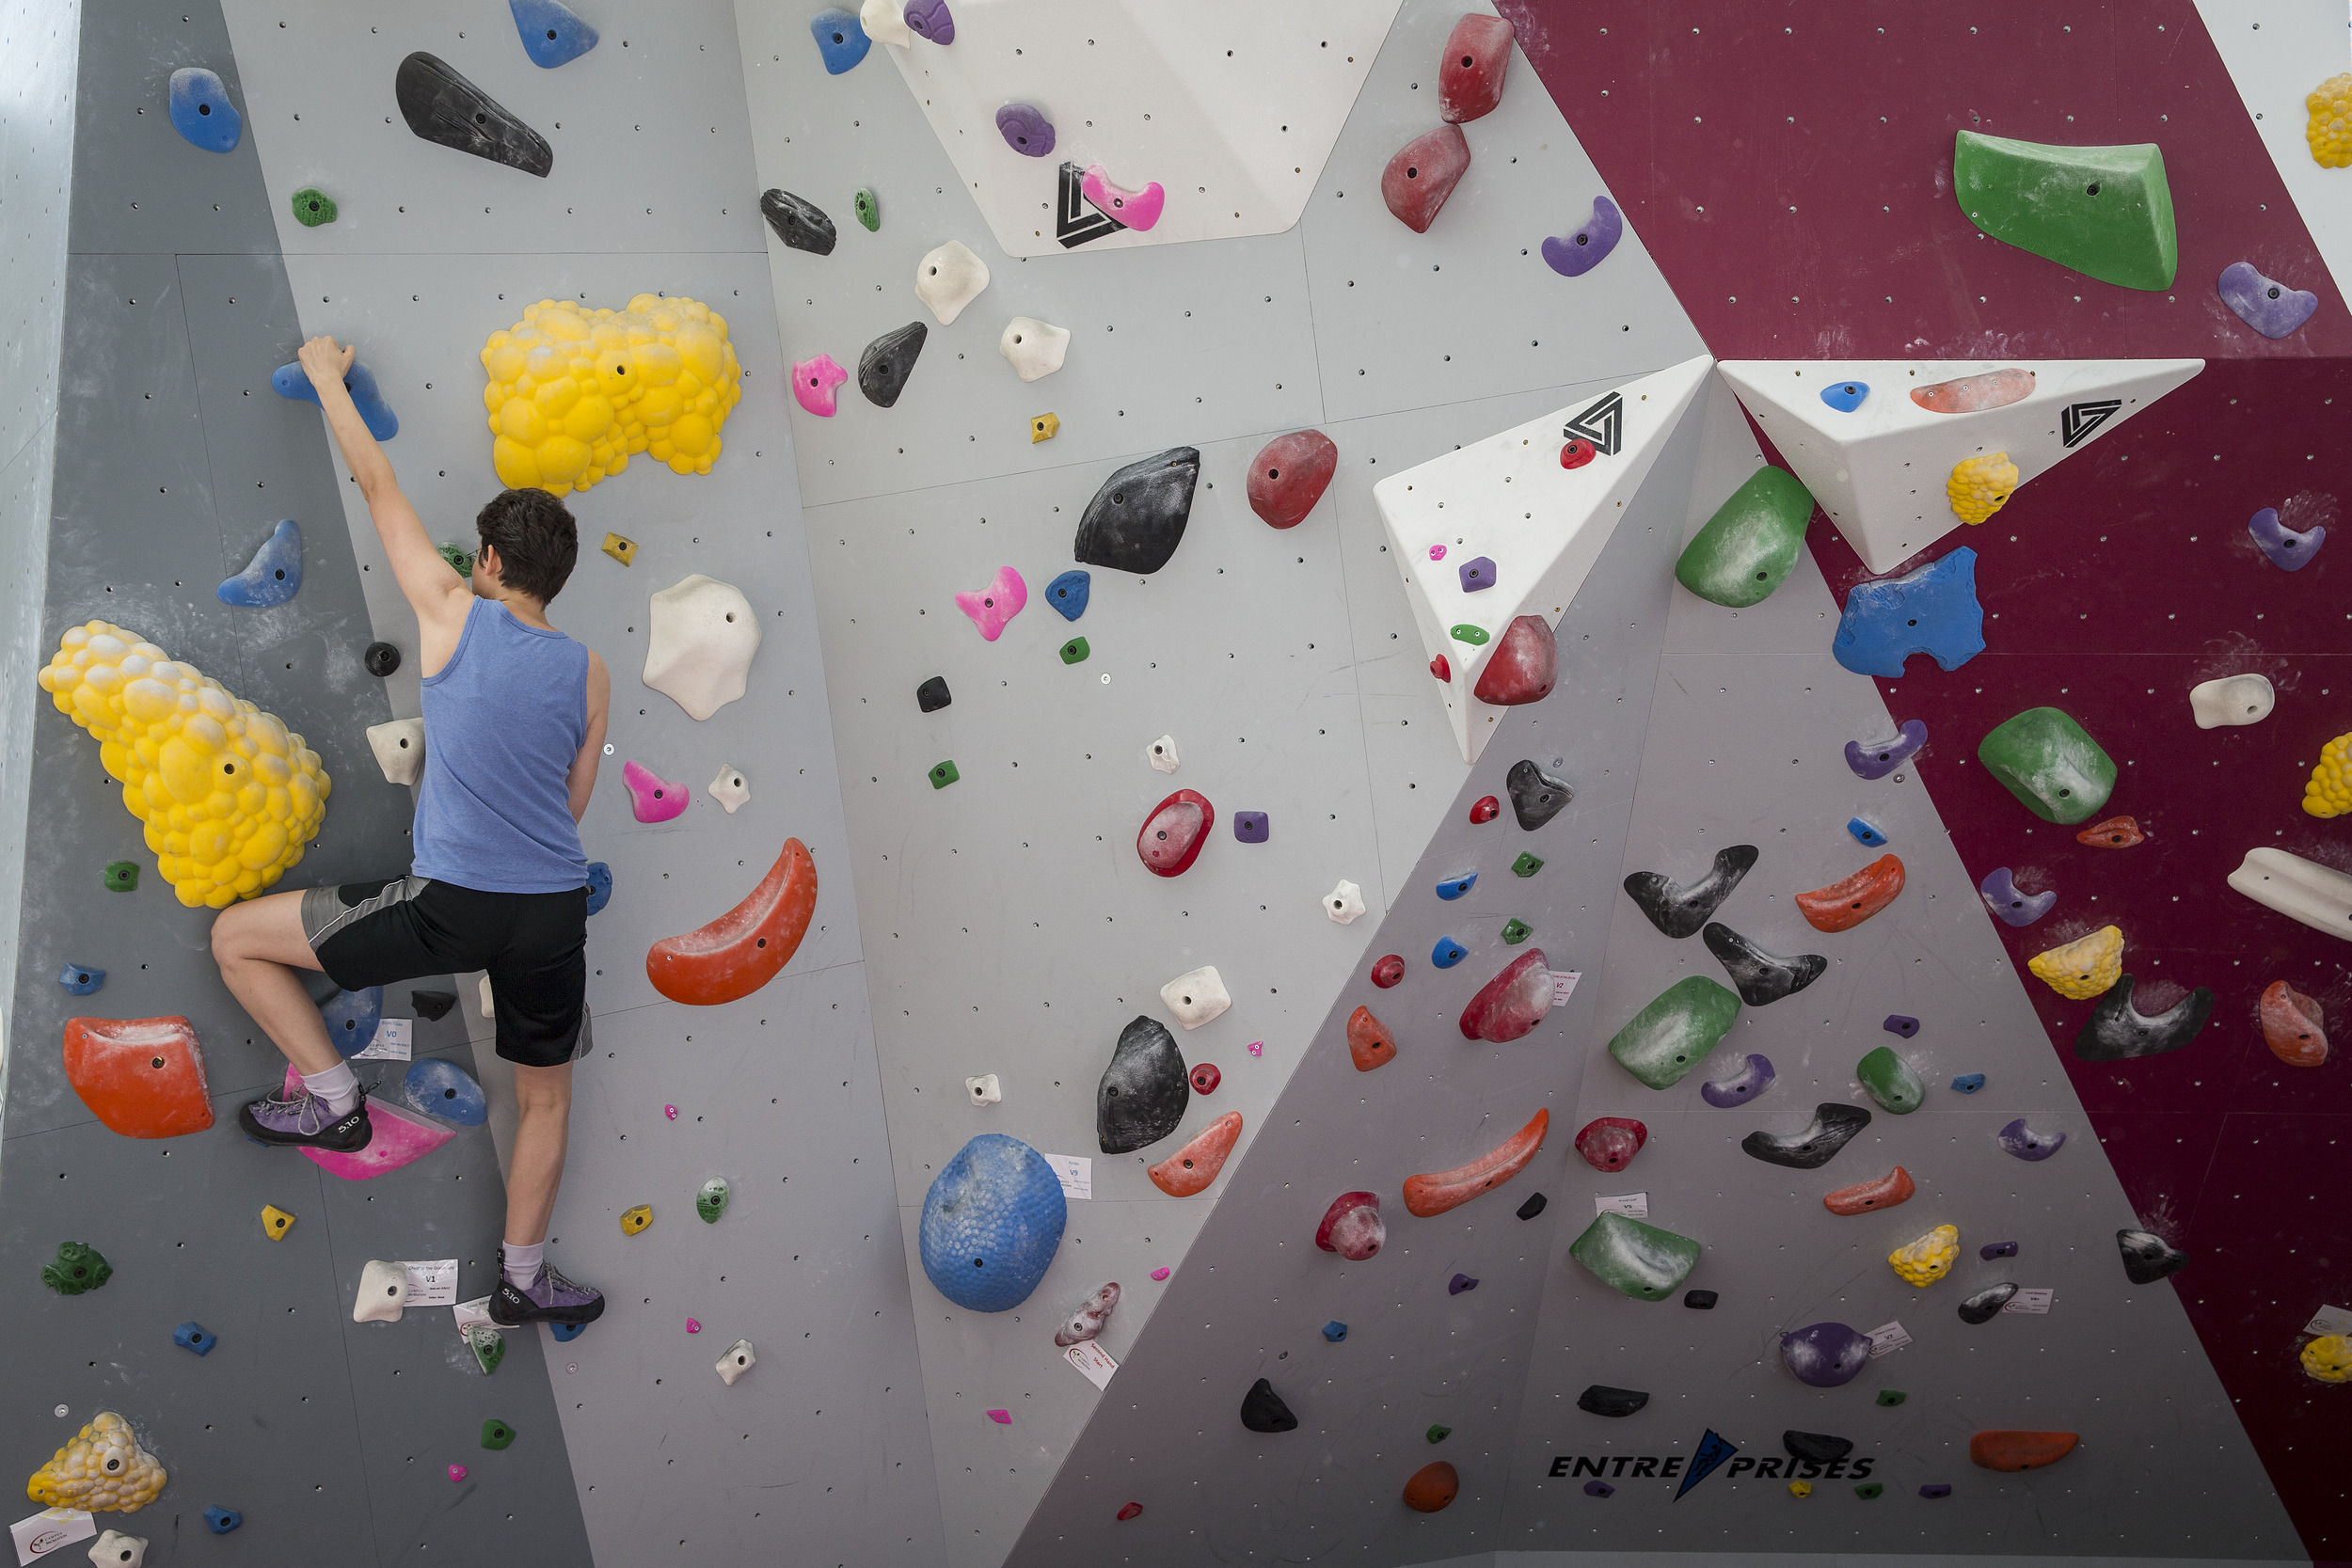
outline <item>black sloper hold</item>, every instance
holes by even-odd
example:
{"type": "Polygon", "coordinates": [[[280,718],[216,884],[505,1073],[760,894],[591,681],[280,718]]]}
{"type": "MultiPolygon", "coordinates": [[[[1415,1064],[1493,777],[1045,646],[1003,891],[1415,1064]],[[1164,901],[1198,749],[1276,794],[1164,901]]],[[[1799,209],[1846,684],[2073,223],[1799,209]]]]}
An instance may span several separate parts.
{"type": "Polygon", "coordinates": [[[886,409],[894,405],[902,392],[928,337],[928,328],[924,323],[917,320],[875,339],[864,351],[859,361],[858,379],[861,391],[872,403],[886,409]]]}
{"type": "Polygon", "coordinates": [[[421,138],[545,179],[552,170],[552,150],[547,139],[435,55],[416,51],[405,57],[396,71],[395,94],[398,107],[412,132],[421,138]]]}
{"type": "Polygon", "coordinates": [[[2134,977],[2124,974],[2100,999],[2074,1041],[2074,1050],[2079,1060],[2100,1062],[2153,1056],[2177,1051],[2191,1043],[2209,1020],[2215,1005],[2215,994],[2201,986],[2160,1015],[2141,1015],[2132,1005],[2134,977]]]}
{"type": "Polygon", "coordinates": [[[1522,1221],[1531,1220],[1543,1212],[1548,1203],[1547,1196],[1539,1191],[1529,1196],[1517,1210],[1517,1217],[1522,1221]]]}
{"type": "Polygon", "coordinates": [[[363,654],[363,664],[371,675],[379,678],[387,678],[398,670],[403,659],[398,646],[383,641],[373,641],[369,644],[363,654]]]}
{"type": "Polygon", "coordinates": [[[1184,533],[1199,473],[1199,450],[1181,446],[1120,468],[1108,478],[1088,504],[1074,538],[1073,554],[1079,562],[1143,576],[1157,571],[1171,559],[1184,533]]]}
{"type": "Polygon", "coordinates": [[[1684,1299],[1685,1307],[1692,1309],[1711,1310],[1718,1305],[1719,1293],[1710,1290],[1694,1289],[1686,1292],[1684,1299]]]}
{"type": "Polygon", "coordinates": [[[1098,1086],[1098,1137],[1103,1153],[1123,1153],[1141,1148],[1172,1133],[1183,1118],[1191,1094],[1186,1067],[1175,1038],[1163,1023],[1148,1016],[1139,1016],[1124,1028],[1098,1086]]]}
{"type": "Polygon", "coordinates": [[[1858,1106],[1837,1102],[1820,1102],[1811,1124],[1797,1134],[1773,1134],[1759,1131],[1749,1133],[1740,1143],[1744,1152],[1762,1161],[1793,1169],[1813,1170],[1824,1165],[1870,1121],[1870,1113],[1858,1106]]]}
{"type": "Polygon", "coordinates": [[[925,713],[933,712],[951,705],[952,697],[944,676],[934,675],[922,682],[915,690],[920,710],[925,713]]]}
{"type": "Polygon", "coordinates": [[[411,990],[410,1003],[418,1014],[428,1021],[437,1021],[445,1016],[455,1006],[457,999],[453,992],[437,990],[411,990]]]}
{"type": "Polygon", "coordinates": [[[1518,822],[1524,831],[1534,832],[1548,823],[1575,798],[1570,784],[1549,774],[1531,760],[1524,759],[1513,765],[1506,776],[1506,786],[1518,822]]]}
{"type": "Polygon", "coordinates": [[[1703,941],[1729,974],[1743,1003],[1756,1006],[1769,1005],[1804,990],[1824,974],[1828,963],[1824,957],[1811,954],[1785,957],[1768,952],[1740,933],[1720,923],[1709,923],[1703,928],[1703,941]]]}
{"type": "Polygon", "coordinates": [[[1796,1460],[1825,1465],[1833,1464],[1847,1457],[1856,1446],[1851,1440],[1836,1435],[1797,1431],[1792,1429],[1784,1431],[1782,1440],[1785,1451],[1796,1460]]]}
{"type": "Polygon", "coordinates": [[[1753,845],[1738,845],[1718,851],[1710,872],[1686,884],[1675,884],[1657,872],[1629,874],[1622,884],[1629,897],[1663,935],[1681,940],[1698,932],[1758,860],[1760,851],[1753,845]]]}
{"type": "Polygon", "coordinates": [[[2155,1283],[2184,1269],[2189,1260],[2187,1254],[2170,1245],[2153,1232],[2126,1227],[2117,1232],[2117,1243],[2127,1276],[2133,1284],[2155,1283]]]}
{"type": "Polygon", "coordinates": [[[764,192],[759,201],[763,216],[784,245],[820,256],[831,254],[838,238],[833,220],[818,205],[789,192],[772,188],[764,192]]]}
{"type": "Polygon", "coordinates": [[[1650,1397],[1646,1391],[1639,1391],[1595,1384],[1588,1386],[1581,1393],[1577,1402],[1579,1408],[1595,1415],[1611,1418],[1621,1418],[1632,1415],[1645,1406],[1650,1397]]]}
{"type": "Polygon", "coordinates": [[[1290,1432],[1296,1429],[1298,1420],[1266,1379],[1262,1377],[1253,1384],[1242,1402],[1240,1414],[1243,1426],[1253,1432],[1268,1433],[1290,1432]]]}
{"type": "Polygon", "coordinates": [[[2014,1282],[2003,1282],[1978,1291],[1960,1303],[1957,1309],[1962,1322],[1972,1324],[1983,1324],[2000,1314],[2007,1303],[2017,1294],[2019,1288],[2014,1282]]]}

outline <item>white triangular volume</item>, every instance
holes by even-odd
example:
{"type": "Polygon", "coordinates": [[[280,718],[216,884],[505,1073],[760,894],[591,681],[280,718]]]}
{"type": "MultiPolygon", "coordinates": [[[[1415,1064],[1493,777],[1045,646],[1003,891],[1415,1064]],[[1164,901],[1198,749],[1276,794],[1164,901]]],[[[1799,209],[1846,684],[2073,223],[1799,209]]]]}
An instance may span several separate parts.
{"type": "Polygon", "coordinates": [[[2204,367],[2199,358],[2031,361],[1725,361],[1719,367],[1749,413],[1874,575],[1889,572],[1963,523],[1950,505],[1946,487],[1955,466],[1965,459],[2004,451],[2025,484],[2191,378],[2204,367]],[[2003,397],[2003,371],[2030,376],[2031,388],[2021,398],[1963,412],[1938,412],[1932,404],[1976,405],[2003,397]],[[1981,375],[1995,379],[1920,403],[1913,395],[1981,375]],[[1848,408],[1824,401],[1825,388],[1848,408]],[[1856,404],[1851,388],[1867,388],[1856,404]]]}
{"type": "Polygon", "coordinates": [[[1518,615],[1539,614],[1555,628],[1708,373],[1711,360],[1703,355],[1391,476],[1375,484],[1374,495],[1428,656],[1445,657],[1452,677],[1441,686],[1449,718],[1466,761],[1476,761],[1504,710],[1479,701],[1471,694],[1503,631],[1518,615]],[[1484,558],[1493,562],[1493,586],[1466,589],[1462,568],[1484,558]],[[1563,466],[1563,447],[1579,438],[1590,442],[1594,455],[1574,468],[1563,466]],[[1455,626],[1477,627],[1484,642],[1457,639],[1455,626]]]}

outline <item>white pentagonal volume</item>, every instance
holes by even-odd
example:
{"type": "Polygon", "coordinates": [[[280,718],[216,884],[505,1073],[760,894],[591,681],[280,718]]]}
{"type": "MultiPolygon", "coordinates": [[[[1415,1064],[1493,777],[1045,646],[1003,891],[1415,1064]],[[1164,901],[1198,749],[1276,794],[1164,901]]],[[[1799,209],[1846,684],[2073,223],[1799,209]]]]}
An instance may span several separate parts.
{"type": "Polygon", "coordinates": [[[1946,487],[1955,465],[1971,457],[2005,451],[2025,484],[2191,378],[2204,367],[2201,359],[2032,361],[1725,361],[1720,369],[1751,416],[1874,575],[1890,572],[1963,522],[1951,509],[1946,487]],[[2019,400],[1967,412],[1940,412],[1915,400],[1912,392],[2004,370],[2028,372],[2033,388],[2019,400]],[[1868,388],[1857,404],[1843,389],[1851,385],[1868,388]],[[1825,388],[1851,409],[1823,401],[1825,388]]]}

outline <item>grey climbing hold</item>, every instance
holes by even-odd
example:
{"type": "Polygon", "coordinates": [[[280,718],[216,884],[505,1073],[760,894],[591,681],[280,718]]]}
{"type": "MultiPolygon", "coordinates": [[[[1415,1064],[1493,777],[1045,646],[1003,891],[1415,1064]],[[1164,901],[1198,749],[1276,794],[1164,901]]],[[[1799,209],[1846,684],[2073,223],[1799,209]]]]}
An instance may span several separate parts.
{"type": "Polygon", "coordinates": [[[759,198],[762,215],[780,240],[787,246],[820,256],[831,254],[838,239],[834,221],[813,202],[782,189],[771,188],[759,198]]]}
{"type": "Polygon", "coordinates": [[[1804,1432],[1791,1429],[1784,1431],[1782,1439],[1785,1451],[1793,1459],[1823,1465],[1833,1464],[1849,1456],[1855,1445],[1851,1440],[1832,1434],[1804,1432]]]}
{"type": "Polygon", "coordinates": [[[1518,821],[1524,831],[1534,832],[1547,824],[1575,799],[1570,784],[1548,772],[1532,760],[1524,759],[1513,765],[1506,776],[1506,788],[1518,821]]]}
{"type": "Polygon", "coordinates": [[[1820,1102],[1807,1127],[1795,1133],[1781,1134],[1755,1132],[1742,1140],[1741,1148],[1749,1156],[1788,1168],[1810,1170],[1823,1166],[1871,1121],[1870,1113],[1857,1106],[1836,1102],[1820,1102]]]}
{"type": "Polygon", "coordinates": [[[1126,1153],[1148,1146],[1172,1133],[1182,1120],[1191,1094],[1186,1068],[1175,1037],[1163,1023],[1148,1016],[1138,1016],[1123,1030],[1098,1086],[1097,1120],[1099,1144],[1104,1153],[1126,1153]]]}
{"type": "Polygon", "coordinates": [[[1252,1386],[1246,1396],[1240,1410],[1242,1424],[1249,1431],[1264,1433],[1286,1433],[1296,1429],[1298,1420],[1265,1378],[1261,1377],[1252,1386]]]}
{"type": "Polygon", "coordinates": [[[1788,958],[1765,951],[1749,939],[1720,923],[1709,923],[1703,928],[1703,941],[1730,976],[1742,1001],[1750,1006],[1765,1006],[1804,990],[1826,971],[1827,958],[1808,953],[1788,958]]]}
{"type": "Polygon", "coordinates": [[[866,347],[859,360],[858,381],[861,391],[875,404],[885,409],[894,406],[905,387],[928,337],[928,326],[919,321],[914,321],[877,338],[866,347]]]}
{"type": "Polygon", "coordinates": [[[1685,884],[1672,883],[1661,873],[1645,872],[1629,875],[1622,883],[1627,894],[1659,931],[1671,938],[1681,939],[1699,932],[1758,860],[1760,851],[1753,845],[1736,845],[1716,852],[1710,872],[1685,884]]]}
{"type": "Polygon", "coordinates": [[[2141,1014],[2131,1005],[2135,979],[2128,974],[2120,977],[2102,996],[2073,1044],[2076,1056],[2085,1061],[2102,1062],[2153,1056],[2181,1049],[2192,1042],[2210,1018],[2216,1001],[2213,991],[2201,986],[2166,1011],[2153,1016],[2141,1014]]]}
{"type": "Polygon", "coordinates": [[[2006,1305],[2017,1294],[2019,1288],[2014,1282],[2002,1282],[1977,1291],[1961,1302],[1958,1307],[1958,1315],[1964,1323],[1981,1324],[1999,1315],[2006,1305]]]}
{"type": "Polygon", "coordinates": [[[1577,1402],[1579,1408],[1595,1415],[1611,1418],[1624,1418],[1631,1415],[1645,1407],[1651,1397],[1645,1392],[1595,1384],[1587,1386],[1581,1394],[1577,1402]]]}
{"type": "Polygon", "coordinates": [[[544,179],[552,171],[552,150],[546,138],[437,56],[421,51],[408,55],[397,69],[394,87],[397,104],[410,130],[420,138],[544,179]]]}
{"type": "Polygon", "coordinates": [[[2122,1228],[2116,1233],[2117,1243],[2128,1279],[2135,1284],[2152,1284],[2181,1271],[2190,1261],[2187,1254],[2172,1246],[2152,1232],[2135,1228],[2122,1228]]]}
{"type": "Polygon", "coordinates": [[[279,520],[270,539],[262,543],[245,570],[218,584],[215,596],[224,604],[244,608],[273,608],[292,600],[301,588],[303,570],[302,538],[299,525],[293,519],[279,520]]]}
{"type": "Polygon", "coordinates": [[[1107,479],[1086,507],[1073,542],[1073,556],[1081,562],[1144,576],[1159,570],[1172,556],[1184,536],[1199,475],[1200,454],[1197,449],[1180,446],[1121,467],[1107,479]]]}
{"type": "Polygon", "coordinates": [[[934,675],[924,680],[915,690],[920,710],[925,713],[933,712],[951,705],[952,697],[944,676],[934,675]]]}

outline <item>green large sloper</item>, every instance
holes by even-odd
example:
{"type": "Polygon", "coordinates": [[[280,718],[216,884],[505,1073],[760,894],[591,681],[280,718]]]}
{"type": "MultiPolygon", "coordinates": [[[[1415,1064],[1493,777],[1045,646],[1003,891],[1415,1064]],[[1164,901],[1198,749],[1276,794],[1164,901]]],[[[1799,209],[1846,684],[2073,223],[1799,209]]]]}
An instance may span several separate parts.
{"type": "Polygon", "coordinates": [[[1735,1022],[1741,1006],[1738,995],[1705,976],[1690,975],[1667,990],[1628,1022],[1609,1042],[1609,1052],[1633,1076],[1653,1089],[1668,1089],[1713,1050],[1735,1022]]]}
{"type": "Polygon", "coordinates": [[[2174,214],[2161,150],[2154,143],[2066,148],[1960,131],[1956,134],[1954,193],[1964,214],[1985,233],[2104,282],[2148,291],[2169,290],[2174,281],[2178,259],[2174,214]]]}
{"type": "Polygon", "coordinates": [[[1761,467],[1724,502],[1686,546],[1675,565],[1677,580],[1692,593],[1725,608],[1744,608],[1762,601],[1777,589],[1795,567],[1815,500],[1801,481],[1784,467],[1761,467]]]}

